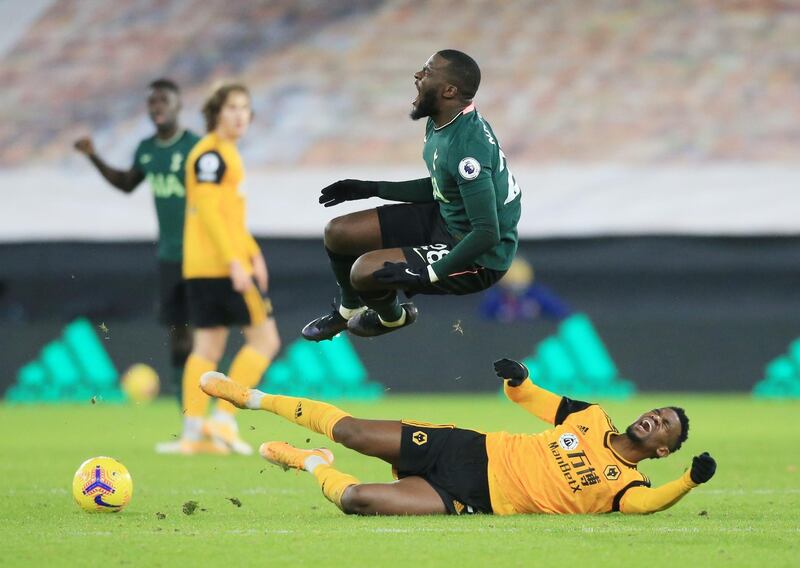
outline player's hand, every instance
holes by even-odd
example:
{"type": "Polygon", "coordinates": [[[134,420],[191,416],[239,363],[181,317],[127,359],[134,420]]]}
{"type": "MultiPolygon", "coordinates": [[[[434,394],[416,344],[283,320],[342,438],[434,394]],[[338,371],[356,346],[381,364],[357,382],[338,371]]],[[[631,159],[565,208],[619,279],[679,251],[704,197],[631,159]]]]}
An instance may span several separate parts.
{"type": "Polygon", "coordinates": [[[713,457],[712,458],[708,452],[705,452],[693,458],[690,472],[690,476],[693,482],[697,484],[701,484],[710,480],[716,472],[716,462],[713,457]]]}
{"type": "Polygon", "coordinates": [[[497,375],[500,378],[508,381],[509,386],[516,387],[523,383],[529,376],[529,372],[526,366],[519,362],[505,358],[494,362],[494,368],[497,375]]]}
{"type": "Polygon", "coordinates": [[[253,270],[253,276],[258,287],[262,293],[266,293],[268,289],[268,269],[263,255],[258,254],[252,258],[253,270]]]}
{"type": "Polygon", "coordinates": [[[338,181],[322,189],[318,202],[326,207],[330,207],[348,201],[364,199],[378,195],[378,183],[373,181],[364,181],[349,179],[338,181]]]}
{"type": "Polygon", "coordinates": [[[88,137],[82,137],[75,141],[74,148],[87,156],[91,156],[95,154],[95,150],[92,139],[88,137]]]}
{"type": "Polygon", "coordinates": [[[397,286],[401,288],[409,288],[413,287],[424,286],[430,283],[429,276],[427,270],[422,270],[412,269],[407,263],[403,262],[398,263],[384,262],[383,268],[373,272],[372,276],[378,282],[384,284],[397,286]]]}
{"type": "Polygon", "coordinates": [[[254,285],[252,277],[244,268],[241,262],[237,260],[233,260],[230,264],[230,276],[234,290],[239,293],[243,294],[249,290],[254,285]]]}

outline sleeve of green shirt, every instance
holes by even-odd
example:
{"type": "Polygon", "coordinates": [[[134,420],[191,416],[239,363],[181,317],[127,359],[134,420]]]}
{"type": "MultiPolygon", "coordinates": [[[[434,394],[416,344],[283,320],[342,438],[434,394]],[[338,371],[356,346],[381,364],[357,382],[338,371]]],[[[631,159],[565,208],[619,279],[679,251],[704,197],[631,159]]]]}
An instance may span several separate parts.
{"type": "Polygon", "coordinates": [[[471,225],[471,231],[452,249],[450,253],[430,266],[439,279],[457,272],[471,265],[482,254],[497,244],[500,239],[493,181],[487,179],[471,185],[468,192],[462,191],[462,196],[466,212],[471,225]]]}
{"type": "Polygon", "coordinates": [[[492,175],[492,153],[489,148],[471,144],[467,148],[455,149],[448,159],[448,167],[451,174],[457,181],[464,206],[471,228],[470,232],[444,257],[429,267],[439,279],[470,266],[479,256],[499,243],[500,236],[495,187],[492,175]]]}
{"type": "Polygon", "coordinates": [[[431,177],[399,182],[378,181],[378,196],[383,199],[393,201],[420,203],[430,202],[434,201],[431,177]]]}

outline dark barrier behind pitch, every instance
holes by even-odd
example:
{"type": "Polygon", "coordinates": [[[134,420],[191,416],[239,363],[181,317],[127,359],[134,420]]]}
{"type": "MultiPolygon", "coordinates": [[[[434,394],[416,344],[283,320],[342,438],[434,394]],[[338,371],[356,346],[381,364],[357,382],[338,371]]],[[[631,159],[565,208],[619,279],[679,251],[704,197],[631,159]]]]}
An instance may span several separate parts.
{"type": "MultiPolygon", "coordinates": [[[[636,382],[640,390],[672,390],[745,391],[761,378],[764,363],[784,351],[788,343],[800,334],[800,238],[664,238],[547,239],[523,242],[519,252],[533,263],[537,279],[555,290],[576,309],[590,315],[624,377],[636,382]]],[[[156,283],[155,260],[151,243],[31,243],[0,245],[0,358],[4,372],[0,377],[0,391],[5,390],[22,364],[36,357],[41,346],[56,337],[67,322],[81,314],[110,329],[105,345],[120,370],[135,362],[149,362],[167,374],[166,334],[156,326],[154,312],[156,283]]],[[[538,342],[555,331],[554,323],[541,320],[503,324],[484,321],[478,314],[479,295],[457,298],[419,297],[421,316],[415,327],[376,340],[352,340],[373,379],[395,392],[424,391],[475,391],[496,389],[490,365],[494,357],[507,356],[522,358],[532,354],[538,342]]],[[[284,344],[294,341],[303,323],[328,309],[336,290],[321,244],[316,240],[269,239],[261,241],[270,265],[272,295],[284,344]]]]}

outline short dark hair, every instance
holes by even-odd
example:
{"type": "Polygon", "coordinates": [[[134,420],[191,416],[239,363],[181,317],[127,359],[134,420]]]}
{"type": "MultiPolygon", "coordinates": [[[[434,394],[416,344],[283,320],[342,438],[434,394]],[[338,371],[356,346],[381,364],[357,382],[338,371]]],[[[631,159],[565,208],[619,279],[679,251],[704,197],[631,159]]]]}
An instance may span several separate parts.
{"type": "Polygon", "coordinates": [[[168,78],[160,78],[151,82],[148,87],[151,89],[162,89],[171,91],[180,96],[180,88],[176,82],[168,78]]]}
{"type": "Polygon", "coordinates": [[[460,51],[451,49],[445,49],[436,53],[449,62],[446,72],[451,83],[456,86],[462,99],[469,101],[473,99],[477,92],[480,84],[481,74],[479,67],[475,60],[468,55],[460,51]]]}
{"type": "Polygon", "coordinates": [[[683,408],[677,407],[668,407],[676,413],[679,419],[681,427],[681,432],[673,448],[669,448],[671,452],[677,452],[688,437],[689,427],[689,420],[683,408]]]}
{"type": "Polygon", "coordinates": [[[235,92],[240,92],[250,97],[250,93],[248,89],[244,84],[238,83],[226,83],[217,88],[205,102],[202,108],[202,113],[205,119],[207,132],[211,132],[216,128],[219,115],[230,93],[235,92]]]}

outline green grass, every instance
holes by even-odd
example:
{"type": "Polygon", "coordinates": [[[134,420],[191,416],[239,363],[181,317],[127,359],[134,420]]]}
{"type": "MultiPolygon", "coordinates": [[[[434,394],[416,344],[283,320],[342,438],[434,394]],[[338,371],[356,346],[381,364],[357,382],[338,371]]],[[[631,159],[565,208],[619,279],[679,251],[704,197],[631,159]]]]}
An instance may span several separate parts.
{"type": "MultiPolygon", "coordinates": [[[[639,397],[629,402],[603,405],[622,428],[644,410],[663,404],[683,405],[691,417],[692,435],[682,451],[667,460],[644,462],[642,468],[658,485],[679,475],[694,454],[708,449],[718,460],[718,475],[667,512],[643,517],[615,515],[562,517],[546,516],[492,517],[361,518],[343,515],[323,498],[311,475],[280,471],[256,457],[155,456],[152,445],[179,432],[177,406],[166,400],[147,406],[76,405],[72,406],[0,407],[0,566],[117,565],[165,566],[250,565],[447,566],[611,566],[618,568],[640,563],[659,566],[797,566],[800,561],[800,436],[797,403],[761,402],[738,396],[663,395],[639,397]],[[112,455],[127,465],[134,479],[134,497],[127,510],[115,515],[89,515],[76,508],[70,493],[71,476],[82,460],[95,455],[112,455]],[[182,513],[182,503],[195,499],[205,510],[188,517],[182,513]],[[243,502],[240,509],[227,500],[234,496],[243,502]]],[[[375,404],[342,404],[357,416],[380,418],[412,418],[485,430],[538,431],[546,425],[496,396],[397,396],[375,404]]],[[[278,438],[302,445],[320,445],[328,442],[265,412],[242,412],[240,421],[245,437],[253,443],[278,438]]],[[[338,467],[366,481],[389,481],[391,472],[385,464],[340,448],[336,452],[338,467]]]]}

